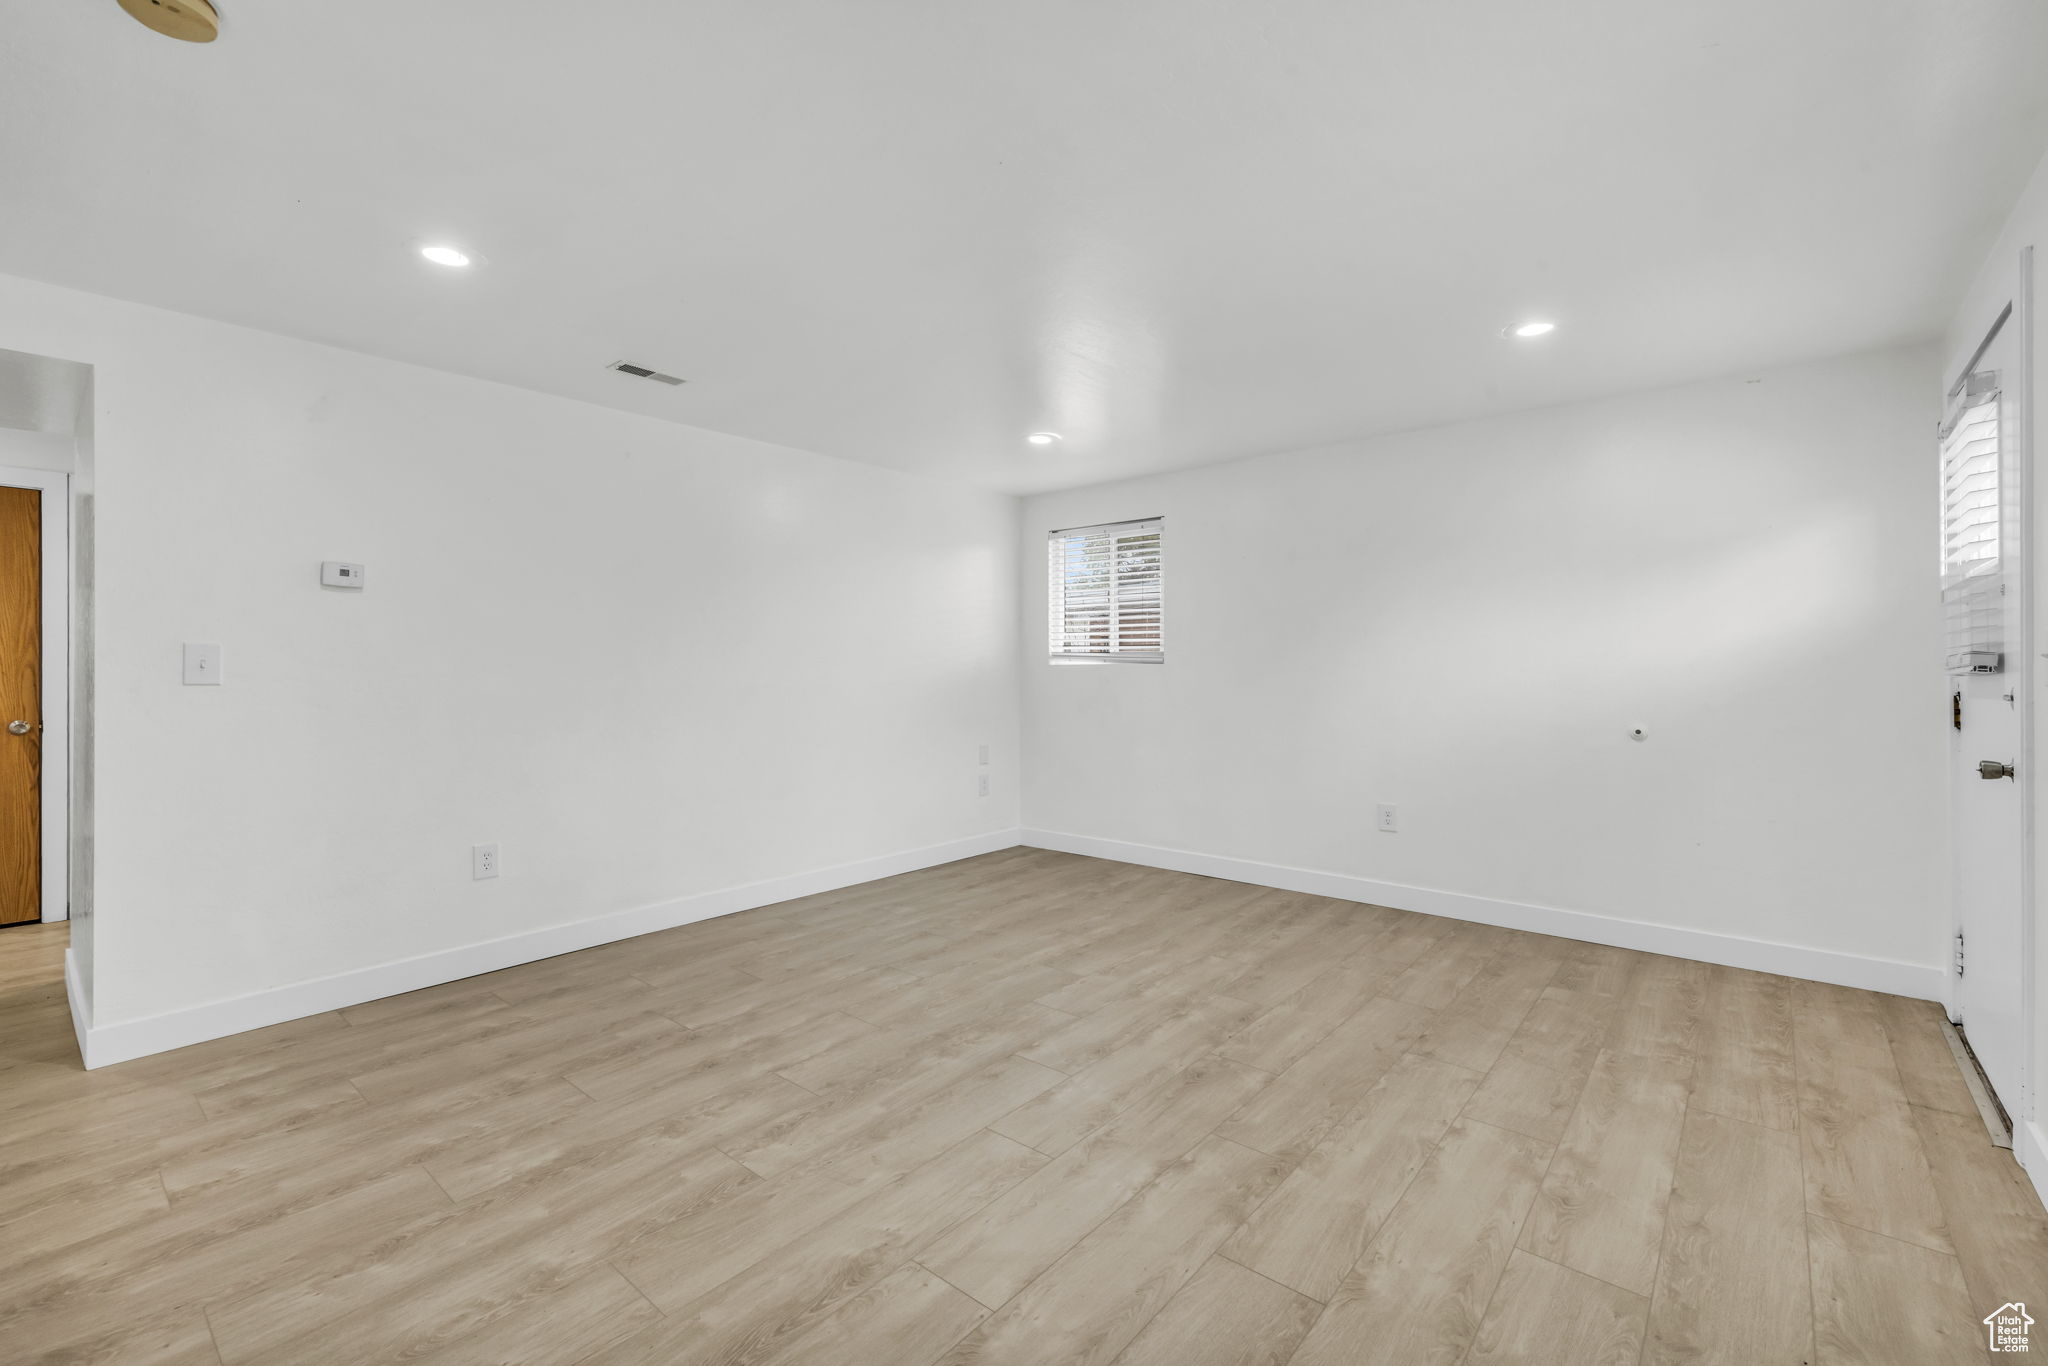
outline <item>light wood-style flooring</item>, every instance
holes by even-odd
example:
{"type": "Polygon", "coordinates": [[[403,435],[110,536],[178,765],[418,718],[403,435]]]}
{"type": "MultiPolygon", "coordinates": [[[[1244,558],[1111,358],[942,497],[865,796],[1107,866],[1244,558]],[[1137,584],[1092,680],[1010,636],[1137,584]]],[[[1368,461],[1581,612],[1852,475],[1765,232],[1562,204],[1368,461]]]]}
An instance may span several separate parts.
{"type": "Polygon", "coordinates": [[[2011,1299],[2035,1306],[2048,1352],[2048,1219],[2009,1153],[1992,1147],[1926,1003],[1043,851],[1017,849],[578,953],[90,1073],[78,1069],[60,981],[62,927],[0,931],[0,1360],[314,1366],[393,1362],[957,1366],[1309,1366],[1993,1363],[1979,1319],[2011,1299]]]}

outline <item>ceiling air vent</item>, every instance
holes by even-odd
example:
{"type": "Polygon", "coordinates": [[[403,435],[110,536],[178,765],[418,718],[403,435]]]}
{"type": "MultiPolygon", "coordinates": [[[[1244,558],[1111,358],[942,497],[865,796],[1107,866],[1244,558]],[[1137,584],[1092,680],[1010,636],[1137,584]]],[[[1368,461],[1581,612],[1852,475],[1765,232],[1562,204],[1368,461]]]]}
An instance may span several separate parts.
{"type": "Polygon", "coordinates": [[[611,364],[606,368],[636,377],[655,381],[672,386],[679,386],[686,382],[682,378],[659,372],[647,367],[622,360],[611,364]]]}

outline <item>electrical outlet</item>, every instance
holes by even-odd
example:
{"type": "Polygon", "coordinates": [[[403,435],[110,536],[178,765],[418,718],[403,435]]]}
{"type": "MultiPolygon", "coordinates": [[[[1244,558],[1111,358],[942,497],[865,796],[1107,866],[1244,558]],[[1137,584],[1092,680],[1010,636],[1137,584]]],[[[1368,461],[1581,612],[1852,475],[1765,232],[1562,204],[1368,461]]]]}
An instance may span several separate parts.
{"type": "Polygon", "coordinates": [[[989,773],[984,772],[978,775],[978,795],[985,798],[989,796],[991,788],[989,773]]]}
{"type": "Polygon", "coordinates": [[[495,843],[473,845],[473,879],[479,880],[499,877],[499,846],[495,843]]]}
{"type": "Polygon", "coordinates": [[[1399,831],[1397,806],[1389,803],[1377,804],[1377,816],[1376,827],[1380,832],[1395,833],[1399,831]]]}

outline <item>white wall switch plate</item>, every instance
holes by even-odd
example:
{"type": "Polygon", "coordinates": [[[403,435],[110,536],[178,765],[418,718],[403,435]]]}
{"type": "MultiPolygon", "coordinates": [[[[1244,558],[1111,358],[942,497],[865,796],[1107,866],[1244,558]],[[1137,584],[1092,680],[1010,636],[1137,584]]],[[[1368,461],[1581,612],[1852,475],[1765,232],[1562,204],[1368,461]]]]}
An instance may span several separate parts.
{"type": "Polygon", "coordinates": [[[991,750],[988,744],[979,745],[978,758],[980,766],[988,766],[990,762],[990,758],[991,750]]]}
{"type": "Polygon", "coordinates": [[[481,880],[499,877],[499,846],[495,843],[473,845],[473,879],[481,880]]]}
{"type": "Polygon", "coordinates": [[[321,582],[323,586],[359,589],[364,586],[364,566],[359,563],[330,561],[321,563],[321,582]]]}
{"type": "Polygon", "coordinates": [[[1377,805],[1376,829],[1382,832],[1394,833],[1399,831],[1397,805],[1382,803],[1377,805]]]}
{"type": "Polygon", "coordinates": [[[187,642],[183,648],[183,683],[188,686],[217,685],[221,683],[222,651],[219,644],[187,642]]]}

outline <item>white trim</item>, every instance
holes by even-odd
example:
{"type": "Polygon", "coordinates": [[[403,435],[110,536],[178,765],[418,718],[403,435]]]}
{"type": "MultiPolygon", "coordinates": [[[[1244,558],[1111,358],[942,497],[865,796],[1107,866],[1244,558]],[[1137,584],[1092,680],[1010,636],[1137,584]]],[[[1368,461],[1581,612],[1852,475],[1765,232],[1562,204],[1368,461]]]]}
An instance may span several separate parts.
{"type": "Polygon", "coordinates": [[[2039,1123],[2024,1121],[2014,1125],[2014,1156],[2029,1178],[2038,1196],[2044,1205],[2048,1205],[2048,1134],[2039,1123]]]}
{"type": "MultiPolygon", "coordinates": [[[[1018,830],[1010,828],[916,849],[699,894],[280,987],[143,1018],[81,1027],[81,1055],[90,1069],[674,927],[1013,847],[1020,842],[1018,830]]],[[[67,986],[78,1022],[82,1003],[81,988],[67,956],[67,986]]]]}
{"type": "Polygon", "coordinates": [[[1046,533],[1048,540],[1094,532],[1119,531],[1134,528],[1151,528],[1163,531],[1163,514],[1145,517],[1128,519],[1050,530],[1046,533]]]}
{"type": "MultiPolygon", "coordinates": [[[[2032,1122],[2039,1110],[2033,1093],[2035,1073],[2037,938],[2035,834],[2039,781],[2033,770],[2038,759],[2035,678],[2034,590],[2039,549],[2033,502],[2035,484],[2034,445],[2035,370],[2034,347],[2034,248],[2030,244],[2020,251],[2018,286],[2013,303],[2019,354],[2019,375],[2014,387],[2020,395],[2021,495],[2022,570],[2018,582],[2020,641],[2017,693],[2024,701],[2019,710],[2020,752],[2028,766],[2028,780],[2019,784],[2021,813],[2020,925],[2021,983],[2020,1093],[2011,1112],[2021,1127],[2040,1137],[2032,1122]]],[[[2040,1174],[2035,1180],[2048,1179],[2048,1163],[2036,1163],[2030,1169],[2040,1174]]]]}
{"type": "Polygon", "coordinates": [[[1916,964],[1446,891],[1400,885],[1351,875],[1028,828],[1021,832],[1024,845],[1360,902],[1624,948],[1929,1000],[1939,1000],[1947,975],[1940,964],[1916,964]]]}
{"type": "Polygon", "coordinates": [[[90,997],[78,973],[75,948],[67,946],[64,957],[64,976],[67,999],[81,1059],[87,1057],[90,1029],[91,1006],[90,997]]]}
{"type": "Polygon", "coordinates": [[[69,741],[71,621],[69,617],[71,478],[65,471],[0,467],[0,486],[40,490],[42,681],[41,830],[42,838],[40,904],[42,922],[62,921],[68,917],[69,825],[69,741]]]}
{"type": "Polygon", "coordinates": [[[1048,655],[1049,662],[1056,666],[1084,666],[1126,664],[1164,664],[1164,653],[1142,654],[1131,653],[1109,654],[1068,654],[1052,653],[1048,655]]]}

